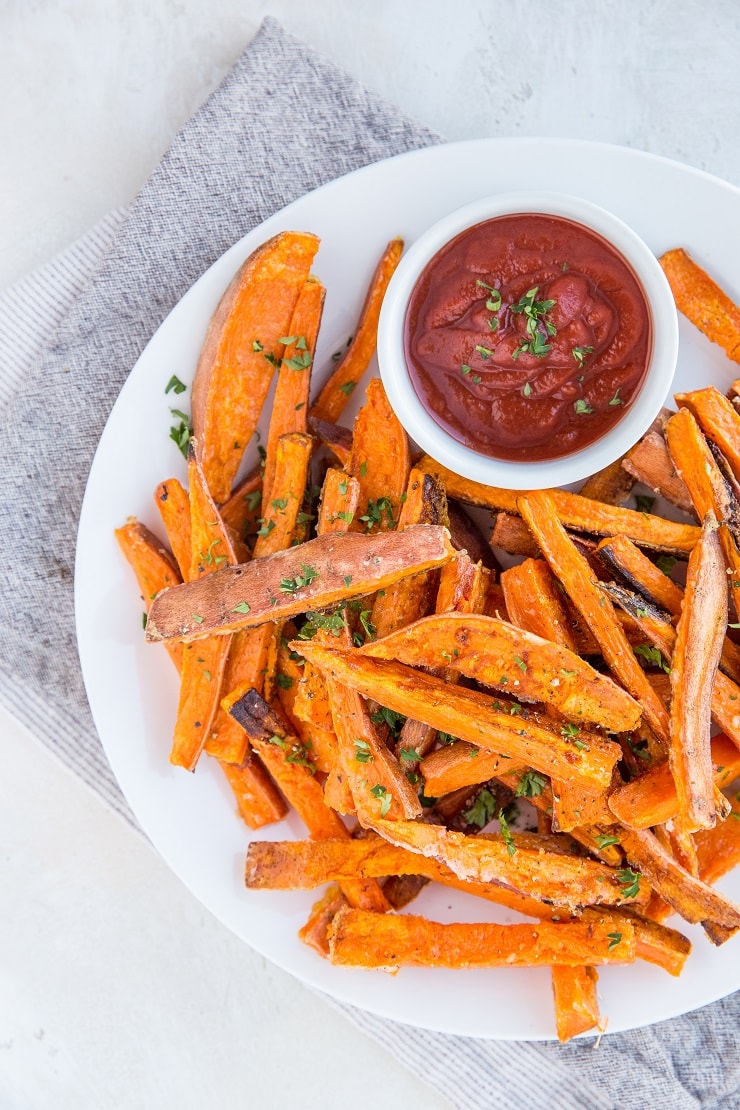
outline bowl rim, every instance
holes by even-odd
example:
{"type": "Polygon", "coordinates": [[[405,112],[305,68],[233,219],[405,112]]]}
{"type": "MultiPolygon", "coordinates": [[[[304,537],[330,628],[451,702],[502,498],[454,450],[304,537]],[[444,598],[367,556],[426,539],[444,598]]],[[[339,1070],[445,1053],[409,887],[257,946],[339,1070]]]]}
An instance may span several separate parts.
{"type": "Polygon", "coordinates": [[[464,477],[490,485],[524,490],[576,483],[612,463],[632,447],[654,422],[670,390],[678,357],[678,316],[670,286],[655,255],[631,227],[611,212],[583,198],[566,193],[520,190],[485,197],[453,210],[420,234],[404,253],[386,291],[379,320],[377,353],[380,373],[389,401],[405,429],[424,451],[448,469],[464,477]],[[582,449],[556,459],[530,462],[500,460],[477,452],[459,442],[434,421],[415,392],[407,369],[404,348],[404,325],[409,298],[424,268],[441,249],[465,230],[492,219],[513,214],[554,215],[576,222],[600,235],[626,260],[642,287],[652,315],[652,352],[640,392],[620,421],[602,437],[582,449]]]}

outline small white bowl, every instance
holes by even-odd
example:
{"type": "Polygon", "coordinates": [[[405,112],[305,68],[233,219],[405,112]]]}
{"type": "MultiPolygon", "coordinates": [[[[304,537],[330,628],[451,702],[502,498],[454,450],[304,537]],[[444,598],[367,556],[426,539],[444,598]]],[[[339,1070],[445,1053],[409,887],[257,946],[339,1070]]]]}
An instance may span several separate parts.
{"type": "Polygon", "coordinates": [[[379,322],[378,357],[381,376],[391,404],[410,436],[432,457],[457,474],[490,485],[523,490],[576,483],[613,462],[633,446],[657,416],[669,392],[676,365],[678,350],[678,320],[673,296],[657,259],[640,237],[613,214],[581,198],[551,193],[517,192],[481,199],[449,214],[423,233],[405,253],[388,287],[379,322]],[[425,267],[439,251],[464,230],[502,215],[533,214],[561,216],[596,232],[621,254],[634,272],[644,292],[652,315],[652,354],[639,393],[618,423],[600,438],[584,448],[557,459],[531,462],[509,462],[476,452],[457,441],[432,418],[417,395],[408,372],[404,348],[404,329],[408,301],[425,267]]]}

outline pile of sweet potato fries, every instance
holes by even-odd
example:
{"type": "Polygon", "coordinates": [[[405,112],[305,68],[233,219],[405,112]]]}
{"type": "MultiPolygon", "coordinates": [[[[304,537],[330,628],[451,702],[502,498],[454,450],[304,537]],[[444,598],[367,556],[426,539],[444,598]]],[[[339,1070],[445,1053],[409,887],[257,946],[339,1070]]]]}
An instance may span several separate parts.
{"type": "MultiPolygon", "coordinates": [[[[559,1037],[603,1027],[596,996],[597,966],[643,959],[679,975],[691,948],[685,936],[661,923],[674,910],[719,945],[740,928],[740,909],[710,885],[740,859],[740,797],[729,789],[740,773],[740,650],[734,634],[740,614],[740,419],[735,400],[710,387],[676,397],[678,412],[664,414],[627,456],[587,481],[579,495],[555,489],[521,493],[464,480],[429,457],[415,455],[376,378],[351,429],[337,423],[374,352],[380,303],[403,246],[392,241],[378,264],[356,331],[312,404],[310,382],[325,289],[309,272],[319,241],[310,234],[282,233],[259,248],[237,274],[212,319],[193,384],[187,489],[171,478],[154,491],[170,549],[134,519],[115,533],[145,598],[147,640],[164,643],[182,677],[171,762],[192,771],[205,750],[225,772],[243,819],[252,830],[280,820],[291,805],[305,823],[309,840],[250,843],[245,876],[250,889],[328,889],[311,913],[301,937],[335,964],[391,969],[405,965],[457,967],[551,966],[559,1037]],[[444,924],[399,911],[430,881],[515,909],[534,921],[520,924],[444,924]],[[238,481],[242,456],[258,426],[273,377],[275,392],[259,468],[238,481]],[[622,507],[639,480],[687,514],[682,523],[651,514],[652,498],[638,493],[636,509],[622,507]],[[533,806],[537,831],[509,827],[517,800],[533,806]],[[463,506],[477,506],[495,513],[490,543],[463,506]]],[[[740,362],[740,312],[682,250],[662,259],[681,310],[740,362]]]]}

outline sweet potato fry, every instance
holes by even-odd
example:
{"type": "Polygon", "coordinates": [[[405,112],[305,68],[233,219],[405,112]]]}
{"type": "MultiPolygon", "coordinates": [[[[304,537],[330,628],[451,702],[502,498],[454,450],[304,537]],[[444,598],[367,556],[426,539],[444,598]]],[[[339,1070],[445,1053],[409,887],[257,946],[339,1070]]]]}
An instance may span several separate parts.
{"type": "Polygon", "coordinates": [[[450,613],[426,617],[360,649],[363,654],[380,659],[395,659],[409,666],[438,667],[441,660],[480,683],[505,693],[513,693],[519,700],[548,704],[570,721],[595,723],[615,733],[635,728],[641,716],[640,706],[610,679],[597,672],[572,651],[502,621],[482,615],[450,613]]]}
{"type": "Polygon", "coordinates": [[[523,562],[502,572],[501,579],[507,610],[512,621],[517,626],[545,639],[561,645],[574,653],[578,649],[563,601],[563,593],[545,560],[528,558],[523,562]]]}
{"type": "Polygon", "coordinates": [[[598,972],[592,966],[574,967],[553,966],[551,970],[556,1026],[559,1041],[563,1043],[580,1034],[595,1028],[602,1028],[597,995],[598,972]]]}
{"type": "Polygon", "coordinates": [[[671,674],[671,699],[669,764],[677,789],[681,827],[686,833],[712,827],[717,818],[710,746],[711,695],[727,624],[727,595],[726,578],[714,514],[710,512],[705,519],[701,539],[690,556],[683,608],[678,622],[671,674]]]}
{"type": "Polygon", "coordinates": [[[311,643],[295,646],[329,675],[398,712],[404,713],[485,750],[499,752],[544,774],[577,779],[594,790],[605,789],[611,781],[612,768],[621,754],[618,746],[592,733],[569,726],[563,734],[556,722],[528,709],[526,718],[511,716],[503,705],[495,709],[490,696],[447,684],[437,678],[397,663],[369,658],[358,651],[340,651],[311,643]]]}
{"type": "MultiPolygon", "coordinates": [[[[124,555],[135,574],[145,609],[145,615],[149,611],[153,598],[162,590],[177,584],[181,581],[180,573],[173,557],[160,542],[154,534],[141,523],[132,519],[120,528],[115,530],[115,536],[124,555]]],[[[179,671],[182,666],[182,645],[168,644],[168,652],[179,671]]]]}
{"type": "Polygon", "coordinates": [[[228,500],[220,508],[222,518],[235,535],[243,544],[253,540],[258,531],[262,500],[262,476],[261,467],[258,467],[237,484],[228,500]]]}
{"type": "Polygon", "coordinates": [[[407,435],[389,403],[381,379],[375,377],[368,383],[365,403],[356,417],[353,434],[353,446],[347,469],[360,483],[360,513],[351,526],[353,530],[372,532],[392,529],[396,526],[410,471],[410,455],[407,435]]]}
{"type": "Polygon", "coordinates": [[[343,600],[386,588],[402,578],[445,563],[455,555],[446,529],[429,525],[419,525],[399,533],[382,533],[370,537],[357,534],[326,535],[307,542],[299,550],[280,551],[264,558],[256,558],[246,565],[225,568],[205,579],[185,584],[163,592],[154,601],[147,631],[149,640],[195,640],[214,633],[222,634],[270,622],[281,621],[308,610],[327,607],[343,600]]]}
{"type": "Polygon", "coordinates": [[[289,335],[281,337],[294,341],[287,344],[278,371],[272,410],[267,438],[263,484],[263,516],[267,516],[267,510],[273,497],[278,443],[282,436],[292,433],[305,435],[307,426],[307,410],[310,388],[310,375],[325,297],[325,288],[316,278],[309,278],[300,291],[289,327],[289,335]]]}
{"type": "Polygon", "coordinates": [[[573,545],[559,521],[553,498],[545,491],[535,491],[519,499],[520,510],[552,569],[563,585],[571,600],[588,624],[601,648],[608,666],[633,697],[641,704],[646,718],[658,737],[668,743],[668,716],[662,703],[650,686],[632,650],[611,604],[596,584],[589,566],[573,545]]]}
{"type": "Polygon", "coordinates": [[[736,477],[740,480],[740,415],[730,400],[712,385],[701,389],[686,393],[675,394],[677,405],[690,409],[705,435],[717,446],[729,463],[736,477]]]}
{"type": "Polygon", "coordinates": [[[420,764],[420,770],[425,782],[424,793],[430,797],[440,797],[452,791],[484,782],[512,768],[512,759],[498,754],[484,751],[463,741],[458,741],[450,745],[446,745],[424,757],[420,764]]]}
{"type": "Polygon", "coordinates": [[[490,544],[476,522],[474,522],[461,505],[453,501],[448,501],[447,505],[450,529],[453,545],[457,550],[466,552],[473,564],[481,563],[483,567],[497,574],[501,570],[500,565],[493,552],[490,544]]]}
{"type": "Polygon", "coordinates": [[[579,491],[580,496],[614,505],[621,505],[629,496],[635,484],[636,479],[623,468],[623,456],[587,479],[579,491]]]}
{"type": "MultiPolygon", "coordinates": [[[[392,585],[375,598],[372,608],[371,623],[377,637],[382,637],[427,614],[433,606],[436,580],[435,571],[426,571],[392,585]]],[[[401,507],[397,527],[400,532],[415,524],[446,525],[449,523],[444,489],[439,481],[415,469],[410,474],[406,492],[406,498],[401,507]]]]}
{"type": "Polygon", "coordinates": [[[156,505],[160,513],[170,547],[180,570],[182,580],[188,580],[190,575],[192,551],[191,532],[191,517],[189,495],[177,478],[173,478],[159,484],[154,495],[156,505]]]}
{"type": "Polygon", "coordinates": [[[288,807],[263,765],[255,754],[249,753],[240,766],[218,761],[233,791],[237,804],[238,812],[249,828],[255,830],[266,825],[280,820],[288,813],[288,807]]]}
{"type": "Polygon", "coordinates": [[[357,479],[337,469],[329,468],[325,475],[322,491],[317,528],[318,535],[327,535],[333,532],[345,532],[354,520],[360,500],[360,487],[357,479]]]}
{"type": "Polygon", "coordinates": [[[291,319],[299,293],[306,280],[319,243],[317,237],[308,233],[283,232],[258,248],[245,262],[224,294],[210,323],[198,364],[192,390],[192,414],[194,433],[201,445],[204,473],[215,502],[227,502],[244,451],[255,430],[269,389],[274,367],[278,365],[284,350],[281,338],[287,338],[291,319]]]}
{"type": "MultiPolygon", "coordinates": [[[[222,683],[231,644],[231,636],[220,637],[205,637],[198,645],[188,645],[183,654],[180,696],[170,761],[192,771],[202,751],[218,709],[222,683]]],[[[193,437],[190,444],[188,463],[189,496],[191,516],[191,562],[187,587],[206,581],[223,564],[234,565],[236,557],[230,535],[211,496],[198,455],[199,445],[193,437]]],[[[168,596],[169,590],[157,596],[168,596]]]]}
{"type": "Polygon", "coordinates": [[[655,836],[648,830],[638,831],[624,828],[620,835],[622,845],[630,862],[649,882],[657,894],[690,923],[710,923],[732,930],[740,928],[740,908],[724,896],[702,881],[687,873],[659,843],[655,836]]]}
{"type": "Polygon", "coordinates": [[[513,555],[521,556],[527,559],[537,559],[540,555],[539,549],[536,542],[526,524],[520,517],[508,512],[501,511],[494,514],[494,522],[490,540],[491,548],[500,550],[513,555]]]}
{"type": "Polygon", "coordinates": [[[693,504],[685,484],[673,465],[664,436],[659,430],[652,429],[632,448],[623,461],[622,466],[634,479],[646,485],[656,493],[685,512],[693,515],[693,504]]]}
{"type": "Polygon", "coordinates": [[[353,438],[351,430],[342,425],[326,422],[309,414],[308,421],[308,426],[311,432],[332,452],[339,463],[343,468],[347,467],[351,455],[353,438]]]}
{"type": "Polygon", "coordinates": [[[330,957],[333,964],[392,970],[405,966],[462,968],[551,966],[555,965],[578,966],[588,959],[597,964],[633,962],[636,952],[633,928],[627,923],[617,946],[605,929],[595,924],[576,924],[500,925],[488,923],[464,924],[442,924],[420,917],[403,914],[373,915],[364,911],[342,910],[333,919],[329,934],[330,957]]]}
{"type": "Polygon", "coordinates": [[[680,614],[683,601],[683,590],[646,557],[646,555],[625,536],[620,535],[605,539],[598,544],[597,551],[599,557],[609,569],[620,575],[632,589],[636,590],[650,602],[675,616],[680,614]]]}
{"type": "Polygon", "coordinates": [[[355,332],[347,349],[323,387],[311,411],[312,416],[325,421],[336,422],[340,417],[352,392],[365,372],[375,351],[377,340],[377,329],[381,306],[387,287],[400,259],[404,245],[401,239],[390,240],[373,275],[355,332]]]}
{"type": "Polygon", "coordinates": [[[700,876],[703,881],[712,884],[740,863],[740,792],[736,792],[731,800],[732,809],[727,820],[717,823],[713,829],[699,831],[695,837],[700,876]]]}
{"type": "MultiPolygon", "coordinates": [[[[555,489],[547,491],[553,501],[558,518],[564,527],[575,531],[603,535],[625,534],[640,546],[677,555],[686,555],[699,539],[700,530],[696,526],[680,524],[655,516],[620,507],[603,504],[563,490],[555,489]]],[[[484,485],[456,475],[427,455],[416,465],[443,480],[448,495],[469,504],[513,514],[518,514],[518,501],[523,492],[484,485]]]]}
{"type": "Polygon", "coordinates": [[[683,248],[676,248],[665,253],[659,260],[671,287],[678,309],[711,341],[720,345],[731,359],[740,362],[740,310],[714,281],[690,256],[683,248]]]}
{"type": "MultiPolygon", "coordinates": [[[[637,829],[643,829],[662,824],[674,819],[680,813],[675,783],[667,761],[652,768],[639,777],[615,790],[610,796],[608,804],[615,817],[624,825],[637,829]]],[[[740,751],[725,735],[719,734],[711,739],[711,754],[714,784],[720,788],[731,784],[740,773],[740,751]]]]}

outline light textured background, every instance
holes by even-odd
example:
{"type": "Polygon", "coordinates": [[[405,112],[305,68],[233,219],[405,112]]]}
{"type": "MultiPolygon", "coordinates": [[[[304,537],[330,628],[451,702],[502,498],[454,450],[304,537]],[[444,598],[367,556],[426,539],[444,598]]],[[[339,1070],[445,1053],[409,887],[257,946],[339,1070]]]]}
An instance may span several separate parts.
{"type": "MultiPolygon", "coordinates": [[[[740,184],[740,4],[718,0],[710,7],[691,0],[628,0],[615,6],[589,0],[532,0],[525,6],[506,0],[273,0],[4,0],[0,11],[0,287],[17,279],[67,244],[110,208],[127,202],[143,183],[177,128],[220,80],[267,13],[422,121],[452,138],[515,134],[585,137],[635,146],[689,162],[740,184]]],[[[0,713],[0,890],[0,1108],[281,1106],[433,1107],[446,1105],[300,985],[244,947],[203,911],[143,841],[111,814],[10,718],[0,713]]]]}

